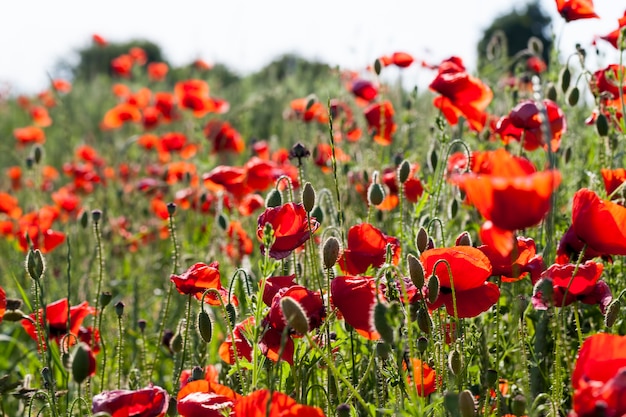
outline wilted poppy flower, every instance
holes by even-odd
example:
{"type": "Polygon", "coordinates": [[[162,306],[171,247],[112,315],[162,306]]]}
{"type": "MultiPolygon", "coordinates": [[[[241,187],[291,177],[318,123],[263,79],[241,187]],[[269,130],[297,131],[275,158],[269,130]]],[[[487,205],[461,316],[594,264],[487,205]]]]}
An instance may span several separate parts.
{"type": "Polygon", "coordinates": [[[106,112],[100,126],[102,130],[107,130],[116,129],[122,126],[126,122],[132,122],[137,123],[141,122],[142,118],[141,112],[136,106],[126,103],[121,103],[106,112]]]}
{"type": "MultiPolygon", "coordinates": [[[[504,142],[508,143],[510,139],[514,139],[522,143],[524,149],[530,151],[534,150],[540,147],[547,148],[547,142],[543,136],[543,131],[544,125],[543,120],[544,114],[535,101],[531,100],[525,100],[512,109],[508,116],[504,116],[497,122],[496,129],[496,133],[500,134],[504,142]]],[[[558,150],[562,134],[566,131],[565,115],[555,102],[545,99],[542,103],[548,118],[548,123],[550,130],[550,140],[551,148],[553,152],[558,150]]]]}
{"type": "Polygon", "coordinates": [[[573,417],[587,417],[598,416],[598,409],[604,417],[619,417],[626,414],[626,359],[626,336],[622,336],[605,333],[596,333],[586,339],[580,348],[572,376],[572,385],[574,389],[573,400],[573,417]]]}
{"type": "Polygon", "coordinates": [[[147,67],[147,72],[150,79],[154,81],[160,81],[164,80],[168,72],[169,67],[166,63],[162,62],[150,62],[147,67]]]}
{"type": "Polygon", "coordinates": [[[231,126],[228,122],[217,120],[210,120],[205,126],[203,131],[209,142],[213,144],[212,149],[212,153],[228,152],[241,153],[244,149],[245,145],[239,132],[231,126]]]}
{"type": "Polygon", "coordinates": [[[390,245],[391,253],[392,254],[391,263],[397,265],[399,261],[401,252],[400,243],[398,239],[394,237],[385,235],[383,232],[368,223],[363,223],[351,227],[348,232],[347,245],[338,261],[342,270],[351,275],[358,275],[367,271],[369,267],[380,267],[386,260],[387,245],[390,245]]]}
{"type": "Polygon", "coordinates": [[[41,144],[45,143],[46,139],[45,133],[40,127],[32,126],[29,126],[21,128],[17,128],[13,130],[13,134],[16,140],[21,144],[29,144],[36,143],[41,144]]]}
{"type": "Polygon", "coordinates": [[[599,253],[615,255],[626,255],[626,207],[602,199],[593,191],[583,188],[575,193],[572,204],[572,226],[577,237],[591,249],[599,253]]]}
{"type": "Polygon", "coordinates": [[[180,390],[177,396],[177,411],[183,417],[194,417],[198,416],[209,417],[223,417],[223,412],[231,408],[236,400],[241,396],[226,386],[206,380],[197,380],[188,383],[180,390]]]}
{"type": "Polygon", "coordinates": [[[297,402],[286,394],[278,391],[271,392],[265,388],[251,393],[237,400],[232,412],[232,417],[324,417],[324,413],[320,408],[316,407],[298,404],[297,402]]]}
{"type": "MultiPolygon", "coordinates": [[[[622,168],[612,169],[614,170],[602,168],[601,172],[607,196],[612,196],[617,189],[626,181],[626,169],[622,168]]],[[[617,198],[620,196],[613,196],[613,198],[617,198]]],[[[624,191],[624,188],[621,189],[624,191]]]]}
{"type": "Polygon", "coordinates": [[[393,119],[394,111],[391,101],[384,101],[380,103],[374,103],[365,108],[364,112],[368,125],[368,131],[374,135],[375,142],[385,146],[391,144],[393,135],[398,128],[393,119]]]}
{"type": "Polygon", "coordinates": [[[557,9],[560,15],[568,22],[581,19],[594,18],[600,17],[594,12],[593,0],[556,0],[557,9]]]}
{"type": "Polygon", "coordinates": [[[608,286],[605,282],[600,280],[603,269],[603,265],[592,261],[588,261],[583,264],[579,265],[569,263],[567,264],[552,264],[542,275],[542,280],[548,281],[552,286],[552,299],[546,300],[546,296],[540,290],[542,285],[537,283],[532,299],[532,303],[535,308],[539,310],[545,310],[551,306],[560,307],[569,305],[576,301],[591,305],[598,304],[603,314],[612,300],[612,295],[608,286]]]}
{"type": "Polygon", "coordinates": [[[93,397],[92,408],[92,413],[104,412],[108,413],[113,417],[144,416],[147,417],[162,417],[166,414],[169,404],[169,396],[166,390],[157,386],[149,386],[149,387],[137,390],[121,390],[105,391],[93,397]]]}
{"type": "MultiPolygon", "coordinates": [[[[48,334],[51,339],[59,343],[64,336],[68,333],[78,337],[80,328],[85,318],[89,315],[95,314],[95,309],[89,306],[87,301],[83,302],[79,305],[70,307],[67,298],[65,298],[46,305],[46,315],[48,334]],[[68,313],[69,315],[69,330],[68,327],[68,313]]],[[[32,312],[29,316],[30,320],[26,319],[22,320],[22,325],[24,329],[33,340],[37,340],[36,326],[35,325],[37,314],[32,312]]],[[[43,309],[40,309],[38,313],[39,321],[40,325],[43,326],[43,309]]],[[[75,344],[75,338],[70,337],[68,343],[75,344]]]]}
{"type": "Polygon", "coordinates": [[[411,365],[412,379],[410,376],[408,383],[412,386],[411,380],[416,381],[414,383],[417,393],[421,397],[426,397],[435,392],[436,390],[436,375],[435,370],[430,367],[427,363],[413,357],[411,360],[411,365]]]}
{"type": "MultiPolygon", "coordinates": [[[[304,244],[309,238],[311,233],[314,233],[318,228],[320,224],[315,218],[310,218],[310,223],[307,218],[307,214],[302,204],[291,203],[287,203],[280,206],[266,209],[258,218],[257,236],[259,241],[263,242],[265,225],[268,223],[272,225],[274,234],[274,241],[272,245],[269,249],[269,256],[278,260],[285,258],[294,250],[304,244]]],[[[262,244],[261,251],[265,254],[266,247],[262,244]]]]}
{"type": "MultiPolygon", "coordinates": [[[[220,294],[221,299],[224,303],[228,303],[228,290],[222,287],[220,278],[219,267],[219,262],[215,261],[208,265],[201,263],[197,263],[188,268],[183,274],[179,275],[172,274],[170,279],[175,285],[180,294],[194,295],[198,300],[202,300],[202,296],[205,290],[210,289],[216,289],[220,294]]],[[[204,301],[209,304],[219,306],[220,302],[214,293],[209,293],[204,297],[204,301]]],[[[232,303],[237,305],[237,300],[233,295],[232,303]]]]}
{"type": "Polygon", "coordinates": [[[376,330],[373,318],[374,307],[376,303],[376,294],[377,290],[374,278],[369,276],[337,276],[331,282],[330,289],[331,291],[332,303],[341,313],[345,321],[353,327],[361,335],[370,340],[376,340],[380,338],[380,334],[376,330]]]}
{"type": "Polygon", "coordinates": [[[491,221],[497,228],[511,231],[533,226],[541,221],[550,208],[551,196],[561,182],[561,175],[557,170],[551,170],[531,173],[529,169],[534,169],[528,162],[514,157],[502,148],[490,154],[490,174],[477,174],[473,172],[459,175],[453,175],[452,181],[457,183],[466,194],[470,204],[474,205],[484,218],[491,221]]]}
{"type": "Polygon", "coordinates": [[[453,246],[455,247],[431,249],[425,251],[421,254],[420,259],[427,277],[435,274],[439,280],[440,284],[439,296],[433,304],[428,303],[429,308],[433,310],[445,305],[447,313],[451,316],[455,315],[452,293],[452,283],[455,291],[457,313],[459,318],[466,318],[475,317],[491,308],[499,300],[500,292],[498,286],[486,281],[492,273],[492,267],[488,257],[481,250],[468,246],[453,246]]]}
{"type": "Polygon", "coordinates": [[[451,125],[457,125],[459,116],[464,116],[473,131],[482,131],[485,125],[487,117],[485,110],[493,98],[493,94],[490,88],[480,80],[470,75],[463,69],[462,62],[450,61],[447,65],[441,65],[436,77],[429,86],[431,90],[441,94],[433,100],[433,105],[441,111],[451,125]]]}

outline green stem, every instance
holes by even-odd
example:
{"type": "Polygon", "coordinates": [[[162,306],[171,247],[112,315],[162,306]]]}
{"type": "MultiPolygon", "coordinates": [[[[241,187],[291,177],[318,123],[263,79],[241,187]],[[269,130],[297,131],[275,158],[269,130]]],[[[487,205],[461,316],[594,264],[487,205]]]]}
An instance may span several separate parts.
{"type": "Polygon", "coordinates": [[[178,390],[180,377],[184,369],[187,347],[189,336],[189,330],[191,318],[191,306],[193,294],[189,294],[188,296],[186,313],[185,318],[185,330],[183,340],[183,348],[181,354],[181,359],[179,368],[177,373],[173,382],[174,390],[177,394],[178,390]]]}

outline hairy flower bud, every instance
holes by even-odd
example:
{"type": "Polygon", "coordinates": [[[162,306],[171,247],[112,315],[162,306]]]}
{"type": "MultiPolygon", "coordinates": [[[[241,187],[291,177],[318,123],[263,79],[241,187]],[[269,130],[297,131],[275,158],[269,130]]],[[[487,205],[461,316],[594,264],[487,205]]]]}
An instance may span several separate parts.
{"type": "Polygon", "coordinates": [[[565,93],[567,92],[570,86],[571,78],[571,73],[570,68],[566,66],[561,70],[560,75],[560,87],[562,92],[565,93]]]}
{"type": "Polygon", "coordinates": [[[604,320],[606,327],[612,327],[615,323],[619,315],[621,307],[621,303],[619,298],[612,301],[607,308],[604,320]]]}
{"type": "Polygon", "coordinates": [[[463,359],[460,353],[456,348],[450,351],[448,358],[448,366],[452,374],[456,376],[460,373],[463,367],[463,359]]]}
{"type": "Polygon", "coordinates": [[[197,328],[200,335],[202,339],[205,343],[210,343],[212,336],[212,323],[209,315],[205,310],[201,310],[197,317],[197,328]]]}
{"type": "Polygon", "coordinates": [[[410,164],[407,160],[403,160],[400,164],[397,170],[398,181],[402,184],[403,184],[407,181],[410,174],[410,170],[411,170],[410,164]]]}
{"type": "Polygon", "coordinates": [[[459,404],[459,409],[461,417],[474,417],[476,414],[475,406],[476,407],[475,401],[472,392],[468,390],[465,390],[460,393],[458,398],[459,404]]]}
{"type": "Polygon", "coordinates": [[[416,288],[420,289],[423,287],[425,279],[425,275],[424,271],[423,266],[419,260],[412,254],[407,254],[407,261],[410,279],[416,288]]]}
{"type": "Polygon", "coordinates": [[[267,195],[266,197],[265,204],[267,208],[277,207],[281,205],[282,203],[282,196],[279,190],[275,188],[273,188],[267,195]]]}
{"type": "Polygon", "coordinates": [[[575,106],[578,102],[580,97],[580,90],[575,85],[571,90],[568,95],[568,102],[571,106],[575,106]]]}
{"type": "Polygon", "coordinates": [[[427,249],[428,245],[428,242],[429,238],[428,233],[424,227],[420,227],[417,234],[416,241],[416,246],[418,250],[421,254],[423,252],[427,249]]]}
{"type": "Polygon", "coordinates": [[[429,313],[427,309],[423,307],[420,307],[417,312],[417,319],[418,327],[426,334],[430,334],[432,327],[432,320],[429,313]]]}
{"type": "Polygon", "coordinates": [[[464,231],[457,237],[455,242],[456,246],[472,246],[472,241],[471,237],[467,231],[464,231]]]}
{"type": "Polygon", "coordinates": [[[39,281],[44,273],[46,268],[46,264],[44,259],[39,249],[32,250],[32,249],[28,251],[26,258],[26,269],[32,280],[39,281]]]}
{"type": "Polygon", "coordinates": [[[288,325],[298,333],[301,334],[305,334],[308,332],[309,324],[306,314],[301,304],[291,297],[285,296],[280,299],[280,304],[283,316],[288,325]]]}
{"type": "Polygon", "coordinates": [[[336,262],[339,256],[340,248],[340,244],[339,240],[335,237],[330,236],[325,242],[323,248],[323,258],[324,268],[328,269],[332,268],[336,262]]]}
{"type": "Polygon", "coordinates": [[[315,203],[316,198],[316,194],[314,189],[310,182],[306,182],[303,188],[302,195],[302,203],[304,208],[307,213],[309,213],[313,210],[315,203]]]}
{"type": "Polygon", "coordinates": [[[382,203],[385,197],[385,193],[383,188],[379,183],[372,182],[369,187],[367,192],[368,204],[376,206],[382,203]]]}
{"type": "Polygon", "coordinates": [[[432,304],[434,304],[438,297],[439,296],[440,286],[439,278],[435,275],[433,274],[429,279],[427,284],[428,292],[428,301],[432,304]]]}
{"type": "Polygon", "coordinates": [[[599,113],[596,120],[596,129],[598,133],[601,137],[605,137],[607,136],[609,132],[609,128],[608,119],[604,113],[599,113]]]}
{"type": "Polygon", "coordinates": [[[387,314],[388,309],[386,305],[382,303],[376,303],[374,310],[374,323],[376,330],[380,333],[381,337],[386,343],[390,344],[394,344],[394,336],[393,329],[389,323],[388,319],[387,314]]]}
{"type": "Polygon", "coordinates": [[[82,342],[76,346],[72,357],[71,366],[72,376],[75,382],[79,384],[95,372],[95,358],[90,353],[91,348],[86,344],[82,342]]]}

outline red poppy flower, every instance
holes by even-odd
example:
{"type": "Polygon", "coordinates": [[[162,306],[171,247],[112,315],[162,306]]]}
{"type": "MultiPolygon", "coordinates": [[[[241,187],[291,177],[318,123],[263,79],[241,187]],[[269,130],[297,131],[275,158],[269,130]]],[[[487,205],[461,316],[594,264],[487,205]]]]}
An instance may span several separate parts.
{"type": "Polygon", "coordinates": [[[591,305],[598,304],[604,314],[604,312],[612,300],[612,295],[608,286],[605,282],[600,280],[603,269],[603,265],[592,261],[588,261],[583,264],[579,265],[569,263],[567,264],[554,264],[547,269],[542,275],[542,279],[548,281],[552,284],[553,292],[553,296],[551,300],[545,300],[545,296],[539,291],[535,291],[532,298],[532,304],[538,310],[546,310],[552,305],[556,307],[560,307],[569,305],[576,301],[591,305]]]}
{"type": "Polygon", "coordinates": [[[392,64],[393,64],[401,68],[405,68],[410,66],[414,61],[414,58],[409,54],[405,52],[396,52],[392,54],[391,59],[392,64]]]}
{"type": "Polygon", "coordinates": [[[49,115],[48,111],[45,107],[41,106],[32,106],[29,112],[32,118],[35,125],[41,127],[47,127],[52,124],[52,120],[49,115]]]}
{"type": "MultiPolygon", "coordinates": [[[[610,93],[613,99],[618,99],[620,96],[619,80],[621,75],[623,79],[626,75],[626,67],[615,64],[611,64],[606,67],[595,72],[592,78],[590,86],[594,95],[599,96],[605,93],[610,93]]],[[[626,85],[621,87],[622,94],[626,94],[626,85]]]]}
{"type": "Polygon", "coordinates": [[[144,416],[147,417],[162,417],[166,414],[169,404],[169,396],[166,390],[157,386],[149,386],[149,387],[137,390],[121,390],[105,391],[93,397],[92,408],[92,413],[104,412],[108,413],[113,417],[144,416]]]}
{"type": "Polygon", "coordinates": [[[104,47],[105,45],[106,47],[108,43],[105,38],[98,34],[93,34],[92,37],[93,42],[99,46],[104,47]]]}
{"type": "Polygon", "coordinates": [[[543,59],[537,56],[532,56],[527,59],[526,64],[527,69],[532,72],[536,74],[540,74],[546,71],[547,70],[547,66],[543,59]]]}
{"type": "Polygon", "coordinates": [[[516,230],[533,226],[540,222],[549,210],[552,192],[557,188],[561,180],[561,175],[557,170],[529,173],[529,165],[512,156],[502,148],[491,154],[493,163],[491,173],[485,175],[473,173],[454,175],[452,178],[467,195],[468,202],[475,206],[484,218],[491,221],[497,228],[505,230],[516,230]]]}
{"type": "Polygon", "coordinates": [[[266,389],[261,389],[253,392],[239,399],[235,404],[232,414],[233,417],[324,417],[324,413],[320,408],[316,407],[298,404],[297,402],[286,394],[278,391],[271,392],[266,389]]]}
{"type": "Polygon", "coordinates": [[[126,54],[122,54],[111,61],[111,69],[114,74],[123,77],[128,78],[130,77],[133,65],[134,64],[133,59],[130,55],[126,54]]]}
{"type": "Polygon", "coordinates": [[[509,252],[503,254],[496,250],[490,245],[482,245],[478,247],[489,259],[492,266],[492,275],[501,276],[504,282],[513,282],[522,279],[529,272],[533,284],[538,280],[545,267],[542,256],[536,254],[536,248],[534,239],[518,236],[509,252]]]}
{"type": "MultiPolygon", "coordinates": [[[[210,364],[205,367],[204,380],[210,383],[209,386],[213,385],[218,383],[219,377],[219,371],[217,367],[210,364]]],[[[180,381],[180,389],[181,389],[191,382],[193,382],[189,380],[192,375],[192,370],[186,369],[181,372],[180,381]]],[[[197,389],[193,391],[201,391],[197,389]]],[[[180,397],[180,390],[179,394],[180,397]]]]}
{"type": "Polygon", "coordinates": [[[18,199],[9,194],[4,192],[0,192],[0,213],[6,213],[10,218],[16,219],[20,217],[22,213],[22,209],[19,206],[18,199]]]}
{"type": "Polygon", "coordinates": [[[106,112],[100,126],[101,130],[107,130],[116,129],[124,125],[124,123],[129,122],[139,123],[142,119],[142,115],[140,111],[136,106],[126,103],[121,103],[106,112]]]}
{"type": "Polygon", "coordinates": [[[6,309],[6,294],[5,290],[1,287],[0,288],[0,323],[2,322],[6,309]]]}
{"type": "Polygon", "coordinates": [[[193,65],[196,69],[204,71],[209,70],[213,68],[213,66],[214,65],[210,64],[204,60],[200,59],[196,59],[193,63],[193,65]]]}
{"type": "Polygon", "coordinates": [[[18,221],[18,243],[23,251],[29,250],[29,243],[26,238],[27,234],[34,249],[40,249],[44,254],[50,252],[64,241],[66,235],[62,232],[51,230],[54,221],[59,217],[60,209],[55,206],[43,206],[40,210],[27,213],[22,216],[18,221]]]}
{"type": "MultiPolygon", "coordinates": [[[[411,361],[411,371],[415,382],[415,386],[417,393],[420,397],[426,397],[435,392],[436,390],[436,375],[435,370],[430,367],[426,362],[413,358],[411,361]]],[[[410,376],[408,381],[409,385],[412,385],[410,376]]]]}
{"type": "Polygon", "coordinates": [[[269,327],[264,319],[263,325],[265,325],[263,335],[259,343],[259,348],[262,354],[272,361],[277,363],[281,360],[286,362],[291,365],[294,365],[294,360],[295,344],[290,334],[283,343],[282,332],[270,326],[269,327]]]}
{"type": "Polygon", "coordinates": [[[574,389],[573,402],[574,416],[583,417],[590,417],[598,414],[598,410],[602,410],[603,416],[618,417],[626,414],[626,383],[626,336],[621,336],[604,333],[596,333],[585,340],[578,353],[575,367],[572,376],[572,384],[574,389]]]}
{"type": "MultiPolygon", "coordinates": [[[[496,129],[496,133],[500,134],[505,143],[512,139],[522,142],[524,149],[530,151],[534,150],[540,147],[547,148],[547,142],[543,137],[543,114],[535,101],[529,100],[525,100],[512,109],[508,116],[504,116],[497,122],[496,129]]],[[[562,134],[566,131],[566,125],[564,113],[555,103],[546,99],[542,103],[548,116],[548,120],[551,134],[550,141],[552,152],[558,151],[562,134]]]]}
{"type": "Polygon", "coordinates": [[[192,110],[195,117],[202,117],[211,112],[215,112],[217,109],[216,103],[209,97],[209,86],[205,81],[197,79],[190,79],[176,83],[174,90],[180,107],[184,109],[192,110]]]}
{"type": "MultiPolygon", "coordinates": [[[[607,196],[611,196],[615,191],[619,187],[626,181],[626,169],[622,168],[613,169],[613,170],[601,168],[601,173],[605,187],[606,192],[607,196]]],[[[616,198],[619,196],[615,196],[612,198],[616,198]]]]}
{"type": "Polygon", "coordinates": [[[312,291],[300,285],[295,285],[279,289],[273,298],[267,317],[267,321],[272,328],[282,333],[287,324],[284,317],[280,302],[283,297],[290,297],[300,304],[307,318],[309,331],[317,328],[321,325],[326,314],[321,295],[317,292],[312,291]]]}
{"type": "Polygon", "coordinates": [[[246,171],[241,167],[233,167],[220,165],[216,167],[208,173],[203,174],[202,179],[205,187],[212,191],[225,191],[229,193],[237,199],[241,199],[248,194],[254,191],[248,185],[246,179],[246,171]]]}
{"type": "Polygon", "coordinates": [[[455,289],[457,313],[459,318],[466,318],[475,317],[491,308],[499,300],[500,292],[498,286],[486,281],[492,273],[492,267],[488,257],[481,250],[468,246],[454,246],[456,247],[431,249],[424,251],[420,257],[426,276],[431,276],[434,272],[438,277],[440,284],[439,296],[433,304],[429,304],[429,308],[434,310],[444,305],[448,314],[454,317],[454,301],[452,295],[452,281],[455,289]],[[434,265],[441,260],[446,262],[439,262],[435,271],[434,265]]]}
{"type": "Polygon", "coordinates": [[[265,203],[263,197],[260,195],[255,193],[253,194],[249,194],[243,197],[239,204],[237,206],[239,213],[243,216],[249,216],[256,211],[263,207],[265,203]]]}
{"type": "Polygon", "coordinates": [[[229,152],[241,153],[244,149],[245,145],[241,137],[240,133],[236,130],[227,122],[216,120],[211,120],[204,126],[204,133],[209,142],[213,144],[212,153],[229,152]]]}
{"type": "Polygon", "coordinates": [[[233,340],[230,334],[228,334],[226,339],[219,347],[218,352],[221,359],[225,362],[231,365],[235,364],[235,353],[235,349],[239,358],[244,358],[251,362],[252,362],[252,346],[245,335],[250,333],[250,328],[255,325],[254,316],[251,316],[236,325],[233,330],[235,348],[233,349],[233,340]]]}
{"type": "Polygon", "coordinates": [[[351,82],[349,90],[357,97],[364,100],[369,102],[376,98],[378,94],[378,90],[376,86],[370,81],[362,79],[358,79],[351,82]]]}
{"type": "MultiPolygon", "coordinates": [[[[263,233],[266,223],[272,224],[274,234],[274,242],[269,250],[269,256],[278,260],[285,258],[294,250],[304,244],[309,238],[311,233],[314,233],[318,228],[320,224],[315,218],[311,218],[309,223],[307,219],[307,214],[302,204],[291,203],[287,203],[280,206],[266,209],[258,218],[257,237],[262,242],[264,237],[263,233]]],[[[265,254],[266,247],[262,244],[261,251],[265,254]]]]}
{"type": "Polygon", "coordinates": [[[27,144],[36,143],[41,144],[45,143],[46,139],[45,133],[40,127],[32,126],[29,126],[21,128],[17,128],[13,130],[13,134],[16,140],[21,144],[27,144]]]}
{"type": "Polygon", "coordinates": [[[250,255],[253,250],[253,242],[239,221],[231,221],[226,232],[228,238],[228,242],[224,248],[228,258],[237,263],[246,255],[250,255]]]}
{"type": "Polygon", "coordinates": [[[370,266],[375,267],[379,267],[385,262],[386,250],[387,245],[391,246],[392,259],[391,261],[394,265],[398,264],[401,252],[400,243],[397,238],[385,235],[383,232],[368,223],[363,223],[351,227],[348,233],[347,242],[347,247],[339,258],[339,264],[342,270],[347,273],[353,275],[358,275],[366,272],[370,266]]]}
{"type": "MultiPolygon", "coordinates": [[[[274,296],[283,288],[288,288],[297,285],[295,281],[295,274],[287,276],[272,276],[264,279],[265,283],[264,291],[262,297],[265,304],[269,307],[271,307],[274,296]]],[[[261,288],[262,282],[258,284],[261,288]]]]}
{"type": "Polygon", "coordinates": [[[577,237],[591,249],[599,253],[615,255],[626,255],[626,208],[612,202],[603,200],[591,190],[583,188],[575,193],[572,205],[572,226],[577,237]]]}
{"type": "Polygon", "coordinates": [[[305,122],[316,121],[322,124],[328,123],[328,116],[327,111],[323,105],[317,99],[310,97],[305,97],[292,100],[289,107],[294,118],[301,120],[305,122]]]}
{"type": "Polygon", "coordinates": [[[374,141],[384,146],[390,145],[392,141],[392,136],[398,128],[393,119],[394,111],[391,101],[384,101],[380,103],[374,103],[365,108],[364,112],[368,125],[368,131],[374,135],[374,141]]]}
{"type": "MultiPolygon", "coordinates": [[[[46,305],[46,316],[49,338],[60,344],[61,339],[68,333],[78,337],[80,328],[84,319],[89,315],[95,314],[95,309],[89,306],[87,301],[83,302],[79,305],[70,307],[67,299],[65,298],[46,305]],[[69,330],[68,327],[68,312],[69,314],[69,330]]],[[[36,320],[36,313],[32,313],[28,316],[33,320],[22,319],[22,325],[24,329],[33,340],[37,340],[36,328],[34,323],[36,320]]],[[[40,309],[38,313],[40,325],[43,326],[43,309],[40,309]]],[[[75,344],[75,338],[69,338],[69,344],[75,344]]]]}
{"type": "Polygon", "coordinates": [[[147,65],[147,70],[149,78],[154,81],[160,81],[164,80],[168,72],[169,67],[166,63],[162,62],[152,62],[147,65]]]}
{"type": "Polygon", "coordinates": [[[376,301],[376,284],[374,278],[367,276],[337,276],[331,282],[331,291],[332,303],[341,313],[345,321],[353,327],[361,335],[370,340],[376,340],[380,338],[380,334],[376,330],[374,325],[373,314],[376,301]]]}
{"type": "Polygon", "coordinates": [[[175,106],[175,99],[174,95],[168,92],[158,92],[154,94],[154,106],[160,113],[164,121],[169,122],[177,118],[175,106]]]}
{"type": "Polygon", "coordinates": [[[557,9],[560,15],[568,22],[580,19],[596,18],[600,17],[594,12],[593,0],[556,0],[557,9]]]}
{"type": "Polygon", "coordinates": [[[622,29],[622,28],[626,26],[626,10],[623,16],[618,19],[618,28],[603,36],[598,37],[610,43],[614,48],[618,49],[618,42],[622,29]]]}
{"type": "Polygon", "coordinates": [[[223,385],[205,380],[197,380],[188,383],[180,390],[177,396],[177,411],[183,417],[193,417],[197,416],[210,417],[220,417],[224,416],[224,411],[229,410],[237,399],[241,396],[229,388],[223,385]]]}
{"type": "Polygon", "coordinates": [[[59,93],[64,94],[68,93],[70,92],[72,88],[72,84],[68,81],[63,79],[55,79],[53,80],[52,81],[52,88],[59,93]]]}
{"type": "Polygon", "coordinates": [[[457,125],[459,116],[465,117],[471,129],[477,131],[482,131],[485,125],[487,117],[485,110],[493,98],[493,94],[490,88],[480,80],[468,74],[459,63],[450,60],[450,64],[440,66],[437,76],[430,84],[430,89],[442,95],[435,98],[433,102],[434,106],[440,110],[451,125],[457,125]]]}
{"type": "MultiPolygon", "coordinates": [[[[179,275],[172,274],[170,279],[175,285],[180,294],[194,295],[198,300],[202,300],[202,296],[205,290],[210,289],[214,289],[218,290],[224,304],[228,303],[228,290],[221,285],[219,269],[219,262],[215,261],[208,265],[201,263],[197,263],[188,268],[183,274],[179,275]]],[[[209,293],[204,297],[204,301],[211,305],[219,306],[220,302],[214,293],[209,293]]],[[[234,305],[238,305],[236,297],[233,296],[231,301],[234,305]]]]}
{"type": "MultiPolygon", "coordinates": [[[[327,173],[332,172],[332,152],[331,145],[327,143],[321,143],[316,146],[313,153],[314,157],[314,163],[320,168],[322,172],[327,173]]],[[[347,162],[351,159],[349,155],[343,152],[341,148],[335,146],[335,159],[338,163],[347,162]]]]}

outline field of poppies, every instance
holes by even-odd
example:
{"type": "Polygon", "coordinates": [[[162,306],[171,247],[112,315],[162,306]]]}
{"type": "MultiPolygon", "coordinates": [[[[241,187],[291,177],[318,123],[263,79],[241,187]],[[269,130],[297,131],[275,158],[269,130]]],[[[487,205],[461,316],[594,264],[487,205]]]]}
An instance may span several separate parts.
{"type": "MultiPolygon", "coordinates": [[[[614,46],[618,60],[599,64],[589,49],[543,62],[541,41],[530,38],[527,49],[508,59],[495,38],[489,47],[489,67],[471,74],[458,55],[439,62],[424,62],[403,51],[373,58],[360,69],[338,69],[288,56],[255,75],[234,80],[201,59],[181,69],[151,60],[144,49],[135,46],[106,64],[111,71],[88,80],[53,78],[48,89],[34,96],[0,95],[0,253],[0,414],[8,416],[456,416],[626,416],[626,323],[622,299],[626,289],[626,157],[624,37],[626,13],[613,32],[597,40],[614,46]],[[428,91],[407,91],[399,84],[384,82],[384,74],[417,65],[432,78],[428,91]]],[[[591,0],[555,0],[565,21],[597,18],[591,0]]],[[[93,35],[93,48],[112,48],[103,36],[93,35]]]]}

